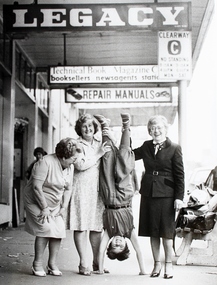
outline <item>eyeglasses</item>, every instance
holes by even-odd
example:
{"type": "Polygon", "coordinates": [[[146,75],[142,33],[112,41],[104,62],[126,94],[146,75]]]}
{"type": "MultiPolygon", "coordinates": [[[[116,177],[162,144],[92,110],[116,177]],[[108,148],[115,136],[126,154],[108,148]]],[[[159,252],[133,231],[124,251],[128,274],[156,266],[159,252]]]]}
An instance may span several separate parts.
{"type": "Polygon", "coordinates": [[[153,126],[149,129],[152,131],[161,131],[163,128],[164,130],[164,126],[153,126]]]}

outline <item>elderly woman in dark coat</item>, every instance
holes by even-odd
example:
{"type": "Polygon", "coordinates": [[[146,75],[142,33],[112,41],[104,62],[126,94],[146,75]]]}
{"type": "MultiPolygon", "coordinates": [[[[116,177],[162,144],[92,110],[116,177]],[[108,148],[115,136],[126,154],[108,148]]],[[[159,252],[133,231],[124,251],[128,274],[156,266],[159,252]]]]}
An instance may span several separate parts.
{"type": "Polygon", "coordinates": [[[149,236],[154,260],[154,267],[150,277],[158,277],[161,271],[160,250],[160,240],[162,239],[165,256],[165,267],[164,278],[168,279],[173,277],[172,262],[172,255],[173,251],[172,247],[173,239],[173,235],[175,228],[175,211],[181,208],[184,195],[184,171],[182,153],[181,148],[178,144],[172,143],[170,139],[166,137],[168,128],[168,124],[166,118],[158,115],[151,118],[148,123],[148,131],[152,138],[152,140],[145,141],[141,147],[134,149],[135,157],[136,160],[142,159],[145,167],[145,173],[142,179],[140,192],[141,194],[140,215],[139,222],[139,236],[149,236]]]}

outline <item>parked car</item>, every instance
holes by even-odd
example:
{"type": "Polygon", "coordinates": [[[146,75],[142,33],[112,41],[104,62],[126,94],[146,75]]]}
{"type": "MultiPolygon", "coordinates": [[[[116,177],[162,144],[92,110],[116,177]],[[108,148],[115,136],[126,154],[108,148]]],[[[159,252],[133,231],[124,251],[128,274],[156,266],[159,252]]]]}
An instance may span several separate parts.
{"type": "Polygon", "coordinates": [[[188,196],[192,191],[196,189],[196,187],[200,185],[200,184],[205,182],[207,179],[210,173],[213,168],[211,167],[199,167],[194,170],[190,176],[189,181],[187,183],[187,187],[186,191],[188,196]]]}

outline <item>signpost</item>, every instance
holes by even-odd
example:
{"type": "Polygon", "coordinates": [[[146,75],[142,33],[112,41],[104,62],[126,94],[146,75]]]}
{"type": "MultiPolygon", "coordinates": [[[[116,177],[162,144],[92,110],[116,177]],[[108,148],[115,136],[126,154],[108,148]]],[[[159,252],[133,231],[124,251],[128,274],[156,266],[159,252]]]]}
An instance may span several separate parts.
{"type": "Polygon", "coordinates": [[[49,72],[48,81],[49,84],[73,84],[102,83],[135,83],[152,82],[156,82],[169,81],[165,80],[159,79],[158,72],[158,65],[120,65],[118,66],[53,66],[49,68],[49,72]]]}
{"type": "Polygon", "coordinates": [[[170,88],[157,87],[155,88],[147,87],[148,83],[156,83],[175,82],[178,80],[189,80],[191,77],[191,70],[192,66],[191,59],[191,4],[187,2],[166,2],[161,3],[105,4],[60,4],[48,5],[44,4],[24,5],[20,5],[16,4],[3,6],[3,24],[4,32],[9,34],[18,33],[66,32],[81,31],[118,31],[143,30],[158,31],[158,62],[154,65],[81,66],[50,66],[48,72],[48,84],[55,88],[65,88],[66,102],[78,102],[78,98],[84,102],[172,102],[172,97],[170,88]],[[107,88],[113,84],[118,84],[126,87],[128,83],[132,84],[136,83],[140,86],[147,82],[146,87],[132,88],[107,88]],[[104,85],[103,88],[75,88],[73,87],[86,84],[104,85]],[[70,87],[71,93],[67,91],[66,87],[70,87]]]}
{"type": "Polygon", "coordinates": [[[172,103],[172,91],[170,87],[164,87],[160,88],[156,87],[157,88],[77,88],[73,89],[74,92],[70,94],[66,92],[65,97],[66,95],[65,101],[69,103],[94,103],[92,102],[99,103],[126,103],[130,102],[130,103],[134,102],[139,103],[172,103]],[[73,93],[81,95],[77,100],[77,96],[73,96],[73,93]]]}
{"type": "Polygon", "coordinates": [[[148,3],[116,4],[45,4],[19,5],[16,1],[14,5],[3,5],[3,25],[4,33],[10,34],[19,33],[41,33],[50,31],[54,32],[91,31],[118,31],[143,30],[158,31],[158,64],[159,70],[156,71],[156,67],[152,65],[150,70],[146,71],[144,66],[115,66],[111,67],[105,66],[98,67],[94,66],[85,66],[81,67],[69,66],[61,66],[51,67],[49,71],[49,84],[96,83],[129,83],[158,82],[174,80],[189,80],[191,76],[191,5],[190,3],[181,1],[182,2],[148,3]]]}
{"type": "Polygon", "coordinates": [[[191,44],[191,31],[159,31],[158,34],[159,43],[158,50],[159,79],[165,79],[169,80],[173,79],[178,80],[190,80],[191,76],[192,65],[191,44]]]}
{"type": "Polygon", "coordinates": [[[178,30],[180,29],[189,30],[191,24],[189,19],[191,4],[187,2],[171,2],[167,3],[150,3],[118,4],[48,4],[18,5],[17,3],[13,5],[3,5],[4,31],[6,33],[22,32],[29,33],[34,32],[57,31],[64,31],[101,30],[136,30],[140,29],[151,30],[178,30]]]}

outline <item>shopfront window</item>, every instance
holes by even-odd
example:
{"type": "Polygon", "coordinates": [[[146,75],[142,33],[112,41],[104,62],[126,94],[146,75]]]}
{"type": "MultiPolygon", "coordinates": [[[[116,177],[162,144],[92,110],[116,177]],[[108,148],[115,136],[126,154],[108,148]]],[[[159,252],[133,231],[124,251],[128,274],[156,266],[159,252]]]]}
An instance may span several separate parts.
{"type": "Polygon", "coordinates": [[[19,51],[18,46],[16,49],[16,80],[18,80],[23,86],[26,92],[30,95],[34,96],[35,82],[35,71],[33,67],[31,65],[27,58],[19,51]]]}
{"type": "MultiPolygon", "coordinates": [[[[0,157],[2,157],[2,153],[3,135],[3,98],[2,94],[3,90],[3,79],[1,71],[0,73],[0,157]]],[[[5,201],[2,189],[3,188],[2,181],[2,171],[3,167],[2,162],[2,158],[0,161],[0,204],[3,204],[7,201],[5,201]]]]}
{"type": "Polygon", "coordinates": [[[42,78],[43,77],[38,76],[37,83],[37,87],[36,91],[38,103],[39,107],[43,110],[48,114],[49,108],[49,97],[50,91],[48,87],[42,78]]]}
{"type": "Polygon", "coordinates": [[[12,41],[8,36],[3,34],[3,27],[1,22],[0,24],[0,61],[3,65],[4,66],[10,71],[11,71],[12,63],[11,65],[12,53],[12,41]]]}

